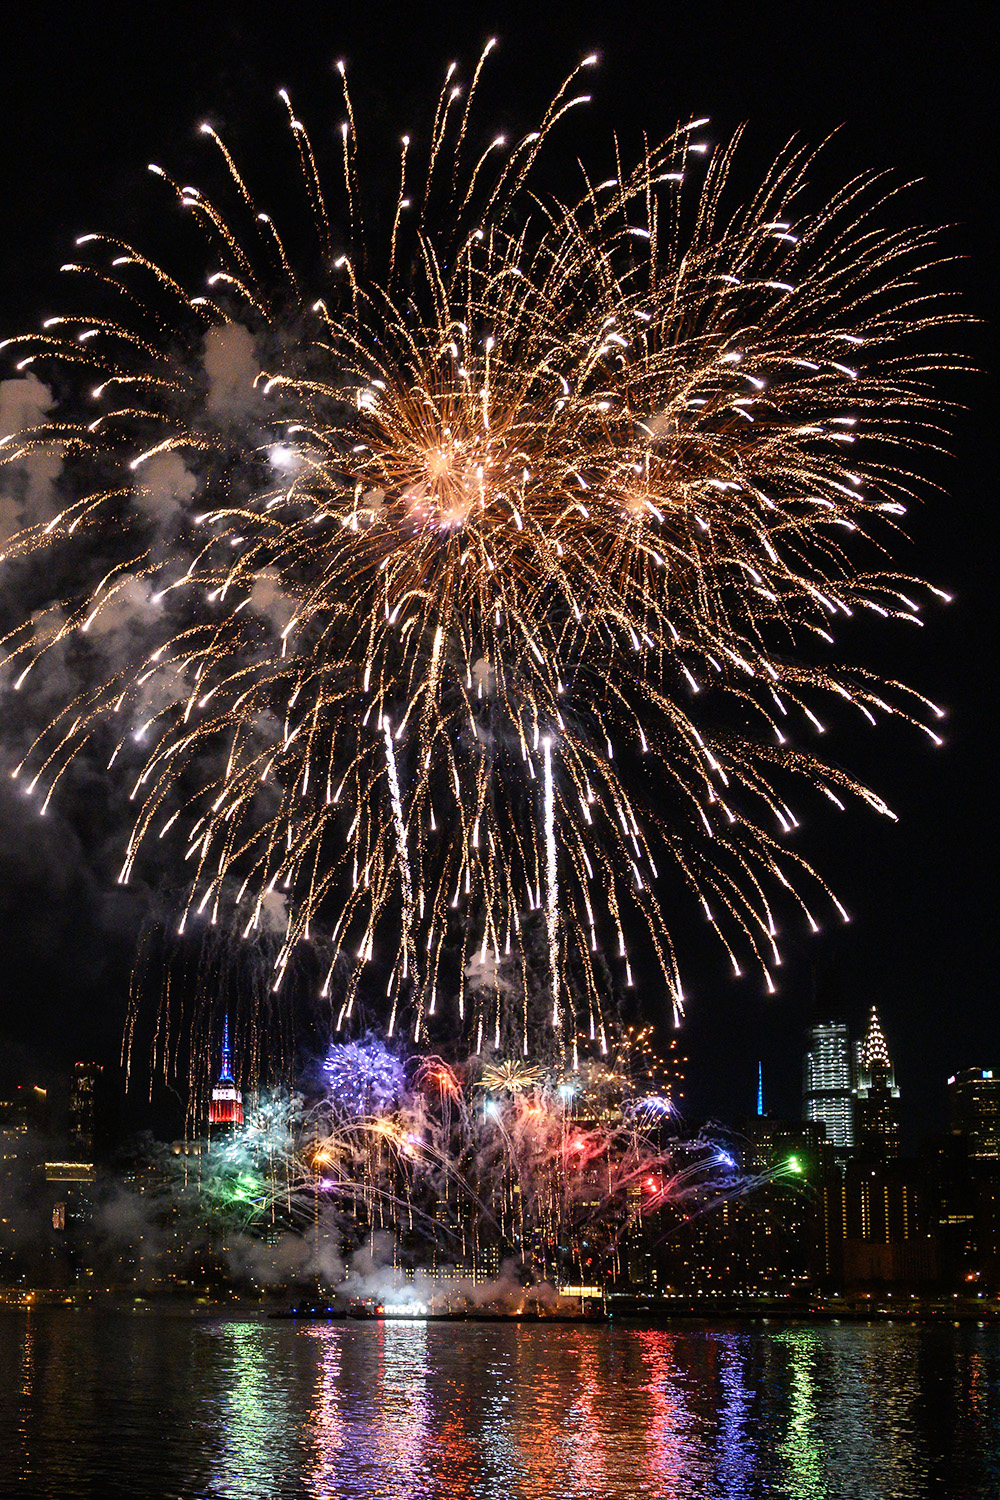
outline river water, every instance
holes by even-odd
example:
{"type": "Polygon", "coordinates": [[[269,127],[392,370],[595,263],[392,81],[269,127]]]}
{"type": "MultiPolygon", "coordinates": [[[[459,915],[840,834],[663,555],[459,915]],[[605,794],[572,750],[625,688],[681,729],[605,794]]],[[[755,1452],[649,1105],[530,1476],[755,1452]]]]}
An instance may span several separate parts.
{"type": "Polygon", "coordinates": [[[43,1309],[0,1312],[0,1495],[70,1500],[74,1497],[289,1500],[546,1500],[562,1496],[625,1500],[647,1495],[664,1500],[964,1500],[1000,1497],[1000,1329],[973,1325],[921,1327],[904,1324],[676,1323],[667,1327],[392,1323],[289,1323],[254,1316],[221,1318],[43,1309]]]}

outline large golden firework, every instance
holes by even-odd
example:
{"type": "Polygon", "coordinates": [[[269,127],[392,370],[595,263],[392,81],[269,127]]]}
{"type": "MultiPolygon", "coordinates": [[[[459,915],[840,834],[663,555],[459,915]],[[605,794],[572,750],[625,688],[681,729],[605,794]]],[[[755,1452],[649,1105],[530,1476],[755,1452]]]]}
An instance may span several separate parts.
{"type": "Polygon", "coordinates": [[[431,1018],[453,1004],[476,1044],[529,1051],[529,927],[546,955],[546,1021],[558,1039],[583,1033],[605,1047],[606,983],[594,960],[602,952],[630,983],[630,928],[656,950],[675,1013],[685,998],[657,882],[668,865],[681,872],[740,970],[749,955],[770,987],[778,955],[772,889],[790,893],[816,928],[809,888],[847,914],[786,838],[797,824],[786,789],[795,777],[838,807],[854,797],[891,816],[881,798],[815,754],[826,699],[866,717],[905,716],[927,732],[938,710],[913,691],[832,659],[836,622],[859,611],[919,623],[919,585],[880,566],[913,484],[891,455],[936,420],[927,332],[951,317],[913,287],[934,254],[929,234],[878,227],[889,186],[867,174],[808,211],[809,150],[791,144],[744,207],[726,208],[734,144],[712,150],[695,120],[611,175],[560,198],[545,189],[543,147],[580,104],[573,71],[529,136],[477,144],[470,109],[488,46],[465,92],[450,71],[422,155],[406,136],[382,254],[362,244],[353,116],[344,79],[343,210],[329,210],[307,131],[282,92],[314,215],[322,271],[301,272],[212,126],[201,127],[226,164],[230,210],[150,169],[208,236],[217,266],[196,292],[126,242],[87,234],[67,272],[118,301],[101,317],[63,316],[5,345],[19,372],[59,372],[63,392],[85,379],[93,409],[2,437],[0,459],[15,467],[40,452],[71,455],[77,473],[101,476],[54,518],[21,531],[6,547],[7,565],[71,546],[108,564],[42,626],[36,615],[8,640],[10,682],[25,692],[41,662],[128,614],[128,651],[52,717],[17,770],[44,809],[75,754],[106,741],[136,807],[120,880],[158,840],[176,841],[191,873],[184,923],[239,919],[244,933],[281,919],[274,986],[302,940],[326,944],[337,1025],[348,1024],[363,975],[379,974],[388,1026],[425,1035],[431,1018]],[[166,532],[149,521],[168,464],[181,496],[166,532]]]}

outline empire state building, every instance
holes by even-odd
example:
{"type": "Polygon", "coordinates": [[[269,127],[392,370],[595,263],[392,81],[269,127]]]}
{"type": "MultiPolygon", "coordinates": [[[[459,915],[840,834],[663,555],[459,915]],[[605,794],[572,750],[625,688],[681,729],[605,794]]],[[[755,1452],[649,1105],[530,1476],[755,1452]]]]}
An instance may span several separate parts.
{"type": "Polygon", "coordinates": [[[228,1015],[224,1023],[221,1072],[212,1090],[209,1108],[209,1127],[217,1131],[242,1125],[244,1118],[241,1092],[237,1087],[231,1071],[231,1057],[228,1032],[228,1015]]]}

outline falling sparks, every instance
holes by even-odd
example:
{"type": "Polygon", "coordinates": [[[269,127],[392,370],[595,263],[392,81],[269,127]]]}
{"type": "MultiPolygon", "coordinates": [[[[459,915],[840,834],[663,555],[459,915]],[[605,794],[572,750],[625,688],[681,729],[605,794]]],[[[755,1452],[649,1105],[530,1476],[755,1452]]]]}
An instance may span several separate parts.
{"type": "Polygon", "coordinates": [[[557,1031],[560,1023],[559,1002],[558,903],[557,862],[555,828],[555,807],[551,736],[545,736],[543,743],[544,767],[544,824],[546,859],[546,921],[549,955],[549,969],[552,999],[552,1025],[557,1031]]]}
{"type": "Polygon", "coordinates": [[[72,449],[82,465],[119,475],[8,542],[5,556],[37,565],[54,544],[115,557],[111,571],[54,609],[50,631],[30,619],[6,641],[12,686],[27,692],[41,659],[131,610],[138,624],[116,669],[62,707],[22,763],[43,809],[74,756],[93,741],[127,772],[135,815],[120,877],[127,882],[149,841],[176,842],[191,875],[182,926],[242,907],[248,933],[280,902],[283,936],[273,963],[279,987],[296,945],[323,933],[346,1019],[366,965],[388,954],[387,1009],[417,1036],[442,1003],[442,955],[456,943],[483,982],[457,987],[459,1017],[475,1036],[527,1051],[523,924],[544,911],[554,1033],[603,1035],[608,1001],[596,954],[607,954],[631,984],[630,931],[657,957],[675,1014],[685,1000],[658,882],[671,870],[703,905],[738,974],[749,957],[769,991],[778,954],[766,887],[805,887],[844,910],[790,843],[799,819],[786,802],[790,782],[843,808],[852,798],[891,816],[882,799],[816,754],[832,709],[917,723],[940,712],[909,688],[830,661],[837,619],[861,612],[918,623],[921,583],[860,561],[883,547],[916,482],[885,459],[937,419],[931,376],[952,361],[909,346],[908,335],[950,321],[912,286],[932,251],[929,235],[873,228],[880,179],[863,175],[816,213],[807,208],[808,150],[790,146],[747,202],[723,215],[734,151],[691,138],[706,122],[684,126],[611,179],[559,200],[546,191],[544,144],[586,99],[567,77],[535,132],[475,145],[473,94],[446,80],[416,187],[417,136],[404,136],[389,246],[365,245],[345,69],[341,210],[331,209],[306,127],[282,91],[324,267],[321,285],[293,260],[212,126],[202,131],[227,173],[230,209],[152,166],[156,182],[207,235],[214,269],[193,289],[124,241],[86,234],[66,272],[112,300],[106,315],[49,319],[41,332],[4,341],[17,370],[62,372],[87,414],[0,437],[0,463],[72,449]],[[154,547],[144,509],[163,463],[175,464],[198,495],[154,547]],[[251,374],[221,390],[208,351],[241,347],[251,374]],[[206,368],[183,355],[202,344],[206,368]]]}

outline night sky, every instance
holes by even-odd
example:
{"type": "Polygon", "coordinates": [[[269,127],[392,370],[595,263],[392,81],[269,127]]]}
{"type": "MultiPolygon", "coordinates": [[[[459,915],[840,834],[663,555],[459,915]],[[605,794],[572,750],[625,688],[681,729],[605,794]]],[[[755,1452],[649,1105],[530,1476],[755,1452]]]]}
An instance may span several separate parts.
{"type": "MultiPolygon", "coordinates": [[[[340,120],[330,65],[346,57],[362,136],[391,140],[427,118],[447,63],[457,57],[468,70],[488,35],[502,39],[480,115],[511,131],[529,129],[552,89],[581,56],[596,49],[602,62],[589,81],[595,101],[573,124],[581,156],[604,151],[613,128],[629,141],[665,135],[677,121],[707,114],[716,142],[746,120],[750,127],[735,179],[749,191],[773,154],[797,131],[813,143],[838,132],[813,173],[813,203],[856,172],[874,166],[920,180],[893,209],[898,221],[951,225],[941,245],[961,260],[936,275],[982,323],[948,336],[983,369],[992,361],[996,312],[996,74],[979,7],[963,3],[901,6],[695,3],[525,6],[238,4],[25,6],[6,16],[0,55],[0,339],[60,310],[59,266],[79,232],[117,232],[169,257],[169,226],[149,190],[145,163],[158,160],[197,183],[215,171],[195,132],[204,117],[218,124],[241,162],[252,154],[267,179],[267,145],[283,128],[274,90],[286,84],[316,138],[340,120]]],[[[942,395],[965,404],[952,422],[951,456],[926,461],[926,474],[945,489],[910,514],[911,545],[896,561],[955,593],[952,607],[928,610],[925,630],[890,624],[851,641],[866,665],[905,678],[949,709],[945,749],[892,727],[839,739],[828,751],[875,786],[900,815],[897,825],[859,814],[803,828],[798,847],[819,866],[855,917],[850,927],[791,944],[778,996],[765,1000],[758,979],[734,983],[710,947],[687,949],[689,1109],[735,1119],[750,1108],[759,1056],[773,1108],[798,1113],[802,1028],[815,1013],[841,1014],[857,1027],[876,1002],[896,1063],[911,1144],[923,1126],[943,1126],[945,1077],[964,1065],[1000,1066],[997,979],[995,585],[997,538],[996,390],[988,374],[942,382],[942,395]]],[[[141,902],[112,888],[115,824],[99,782],[85,788],[86,815],[38,826],[2,777],[0,790],[0,1087],[45,1076],[63,1058],[117,1058],[141,902]]],[[[13,724],[10,697],[0,697],[0,742],[13,724]]],[[[644,1000],[651,1020],[664,1008],[653,985],[644,1000]]],[[[266,202],[281,217],[280,184],[266,202]]]]}

